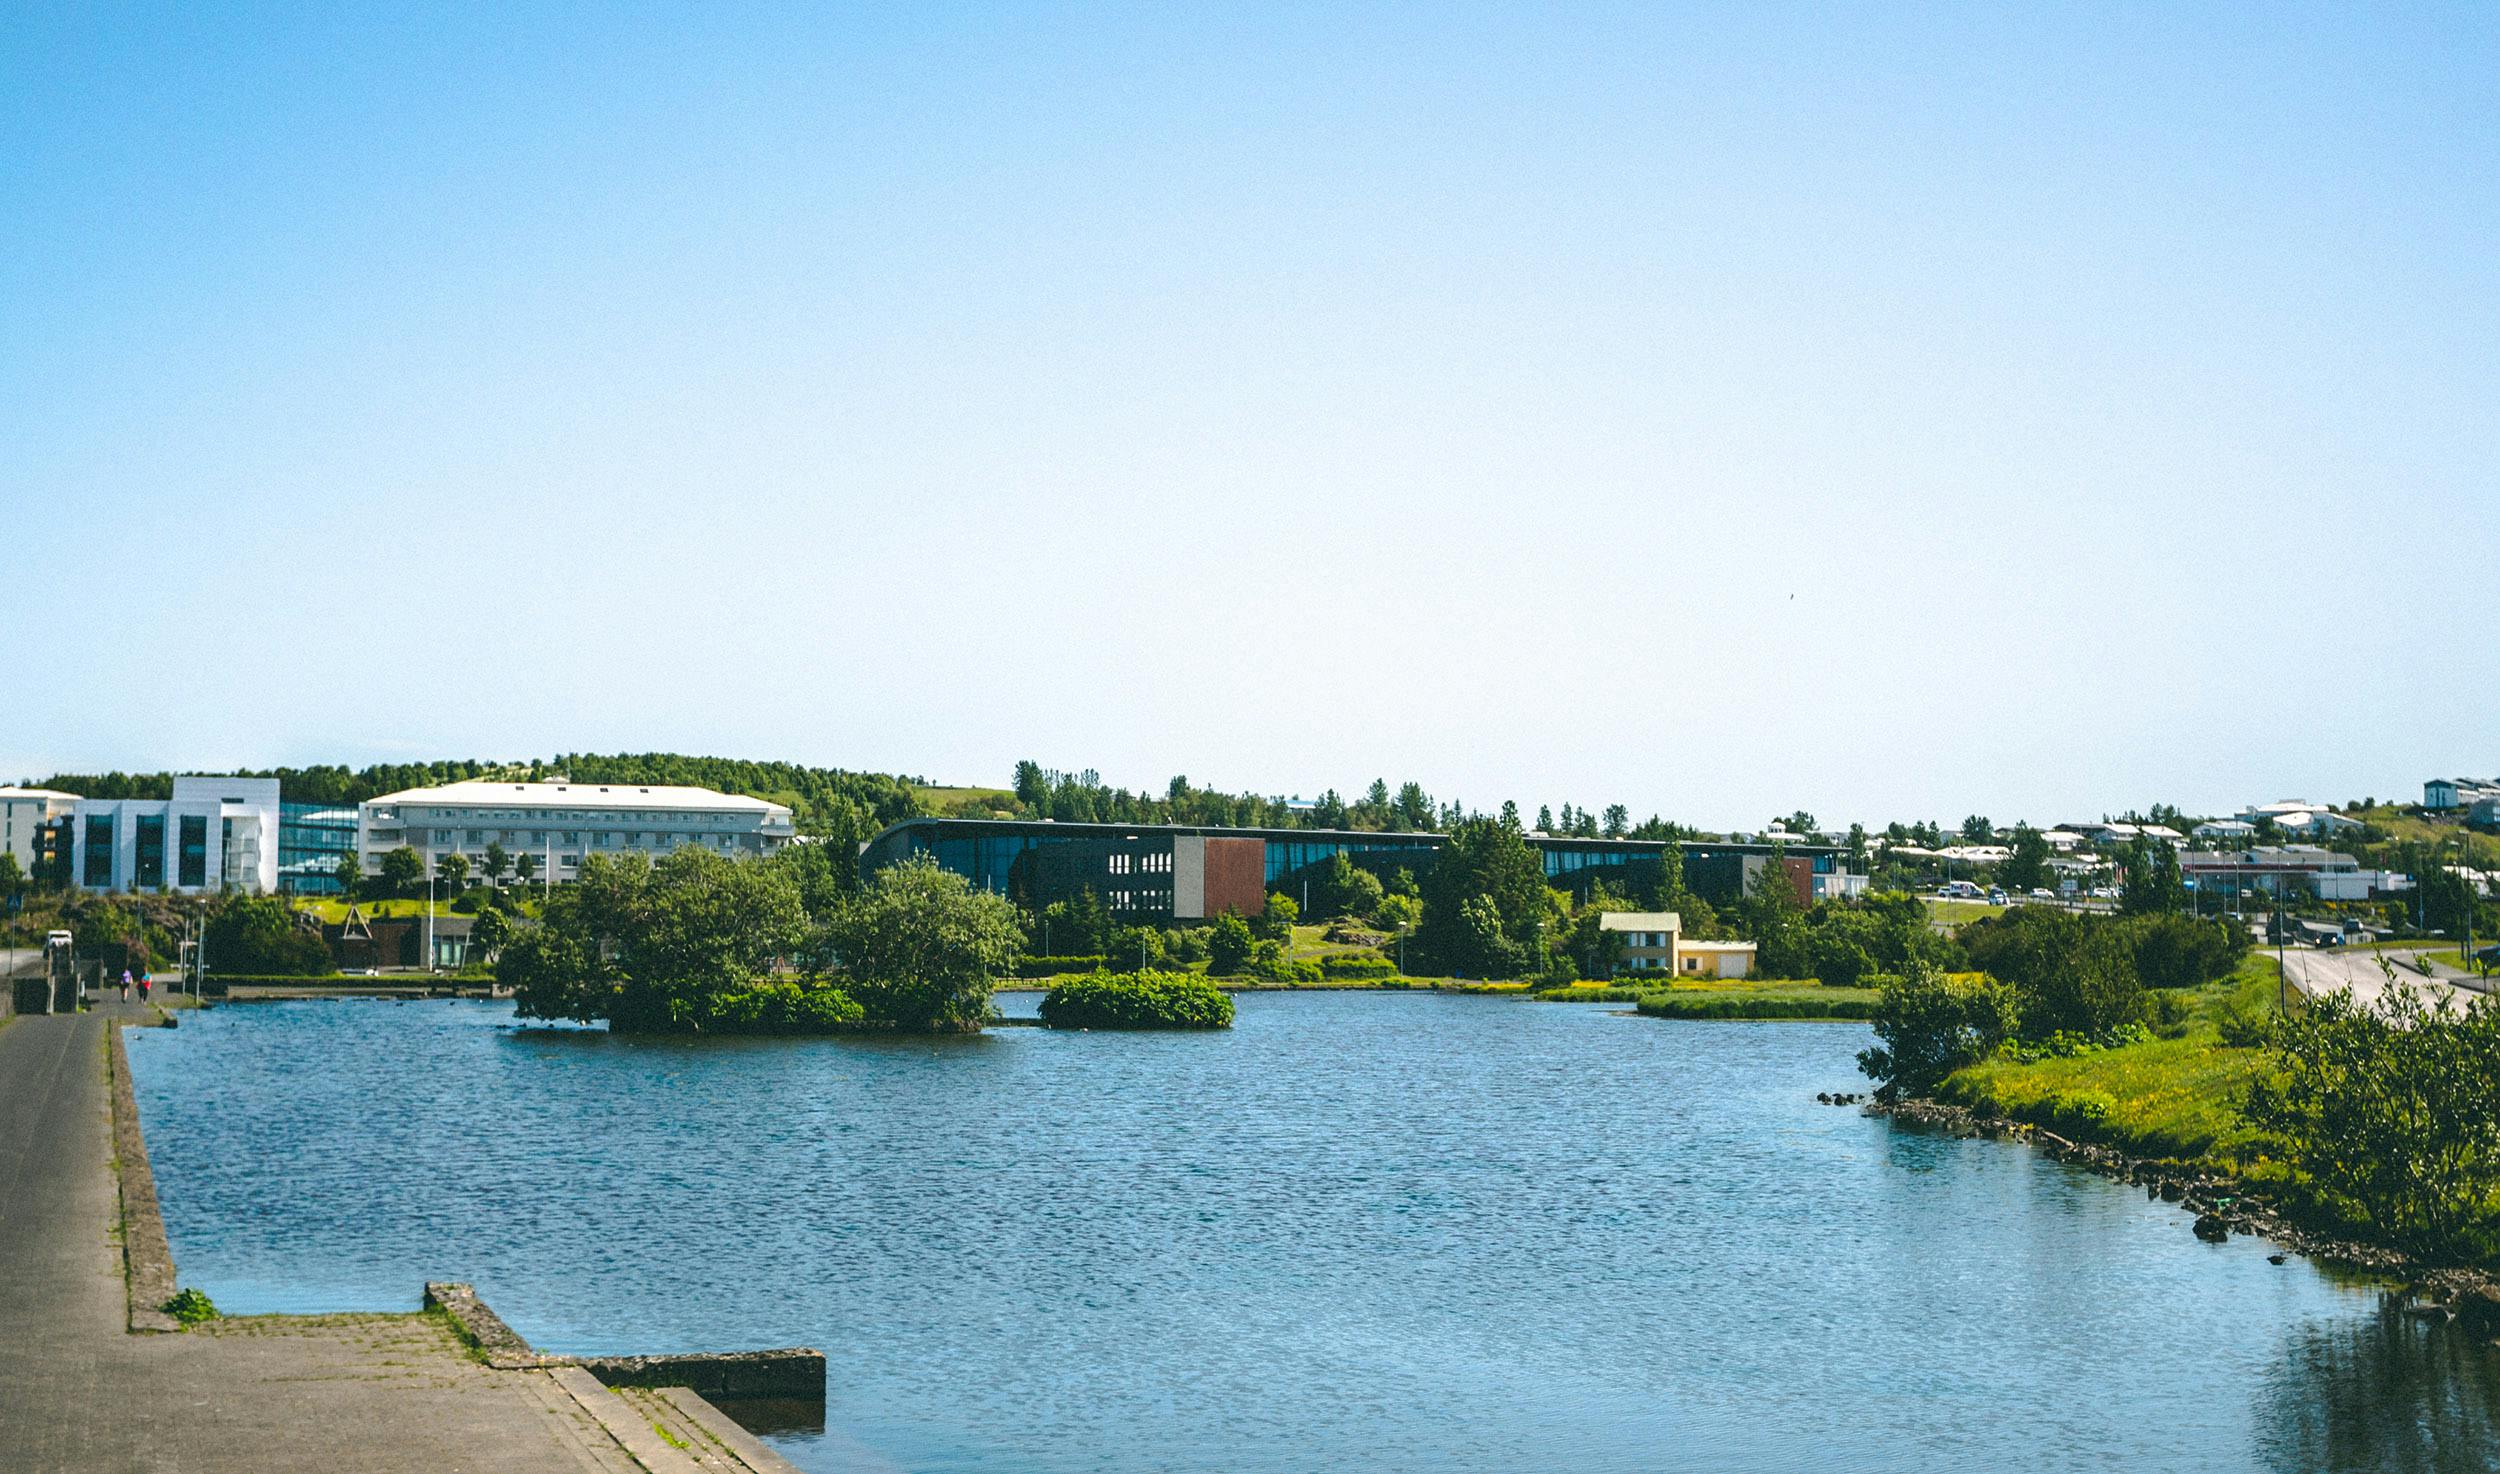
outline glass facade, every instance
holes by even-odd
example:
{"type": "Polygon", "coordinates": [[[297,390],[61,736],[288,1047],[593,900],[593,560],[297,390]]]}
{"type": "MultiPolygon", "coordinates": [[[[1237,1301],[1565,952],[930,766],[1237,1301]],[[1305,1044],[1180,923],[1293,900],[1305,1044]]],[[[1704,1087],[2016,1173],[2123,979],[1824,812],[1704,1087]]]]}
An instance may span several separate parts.
{"type": "Polygon", "coordinates": [[[133,889],[144,891],[160,889],[166,882],[165,857],[165,815],[159,813],[138,815],[135,824],[133,878],[133,889]]]}
{"type": "MultiPolygon", "coordinates": [[[[1375,873],[1403,865],[1421,876],[1445,842],[1439,834],[1110,825],[1024,821],[921,819],[897,824],[875,838],[861,854],[863,875],[921,853],[982,889],[1015,895],[1018,862],[1038,850],[1119,849],[1128,841],[1147,840],[1166,845],[1174,834],[1253,838],[1264,842],[1265,882],[1279,890],[1341,853],[1375,873]]],[[[1549,884],[1581,893],[1598,877],[1627,891],[1655,882],[1667,841],[1531,837],[1549,884]]],[[[1743,895],[1747,865],[1773,853],[1772,845],[1696,841],[1681,844],[1687,884],[1714,903],[1743,895]]],[[[1842,852],[1823,846],[1789,846],[1784,853],[1823,875],[1840,869],[1842,852]]],[[[1117,889],[1117,877],[1108,873],[1086,881],[1100,889],[1117,889]]]]}
{"type": "Polygon", "coordinates": [[[113,884],[115,821],[112,815],[98,814],[87,817],[82,885],[88,889],[109,890],[113,884]]]}
{"type": "Polygon", "coordinates": [[[178,884],[184,887],[200,887],[206,885],[206,817],[202,815],[182,815],[178,821],[178,845],[177,866],[178,884]]]}
{"type": "Polygon", "coordinates": [[[279,860],[279,883],[281,891],[292,894],[326,895],[339,893],[341,889],[337,874],[341,857],[355,852],[357,845],[357,808],[285,802],[280,805],[279,860]]]}

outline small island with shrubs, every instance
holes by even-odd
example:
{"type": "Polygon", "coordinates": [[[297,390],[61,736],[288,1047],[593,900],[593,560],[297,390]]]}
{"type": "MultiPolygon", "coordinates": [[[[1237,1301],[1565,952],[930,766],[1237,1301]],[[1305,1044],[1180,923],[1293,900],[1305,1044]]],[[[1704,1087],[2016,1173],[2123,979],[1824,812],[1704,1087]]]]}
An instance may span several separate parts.
{"type": "Polygon", "coordinates": [[[1204,976],[1188,972],[1148,971],[1121,973],[1100,970],[1087,974],[1062,978],[1042,998],[1038,1012],[1045,1026],[1055,1029],[1189,1030],[1230,1028],[1234,1020],[1234,1000],[1204,976]]]}

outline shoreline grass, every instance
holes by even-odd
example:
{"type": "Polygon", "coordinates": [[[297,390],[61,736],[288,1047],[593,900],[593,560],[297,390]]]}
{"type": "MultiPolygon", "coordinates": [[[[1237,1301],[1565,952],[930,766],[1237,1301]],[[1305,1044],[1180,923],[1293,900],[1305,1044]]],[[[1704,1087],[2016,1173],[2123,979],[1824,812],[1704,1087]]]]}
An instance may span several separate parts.
{"type": "Polygon", "coordinates": [[[2230,977],[2189,992],[2193,1009],[2180,1036],[2024,1064],[2001,1058],[1980,1062],[1949,1075],[1936,1092],[1939,1099],[1980,1112],[2022,1121],[2143,1156],[2246,1172],[2266,1166],[2275,1144],[2240,1118],[2239,1107],[2249,1085],[2267,1065],[2263,1048],[2225,1042],[2225,1020],[2268,1016],[2276,1010],[2279,984],[2273,958],[2252,952],[2230,977]]]}

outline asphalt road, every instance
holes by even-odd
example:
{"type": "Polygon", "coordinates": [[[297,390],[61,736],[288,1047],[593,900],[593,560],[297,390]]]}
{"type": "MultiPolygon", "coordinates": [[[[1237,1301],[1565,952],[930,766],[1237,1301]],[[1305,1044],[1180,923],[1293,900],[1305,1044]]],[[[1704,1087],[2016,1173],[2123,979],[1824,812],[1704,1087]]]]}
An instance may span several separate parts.
{"type": "Polygon", "coordinates": [[[2287,948],[2283,955],[2284,969],[2292,984],[2311,997],[2344,990],[2366,1006],[2377,1006],[2391,984],[2380,958],[2394,965],[2395,980],[2436,998],[2445,997],[2461,1008],[2482,994],[2465,975],[2443,968],[2435,978],[2426,978],[2410,963],[2418,952],[2393,950],[2385,952],[2337,952],[2287,948]]]}

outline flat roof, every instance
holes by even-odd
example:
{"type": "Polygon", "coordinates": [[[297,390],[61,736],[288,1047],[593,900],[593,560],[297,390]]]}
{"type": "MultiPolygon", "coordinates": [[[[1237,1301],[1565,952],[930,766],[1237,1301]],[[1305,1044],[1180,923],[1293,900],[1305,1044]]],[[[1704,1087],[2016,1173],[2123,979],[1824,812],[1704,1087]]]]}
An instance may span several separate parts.
{"type": "MultiPolygon", "coordinates": [[[[1115,823],[1018,819],[984,819],[918,816],[889,825],[869,842],[871,848],[901,831],[940,828],[979,834],[1023,833],[1033,837],[1114,838],[1159,835],[1256,838],[1282,843],[1327,843],[1434,849],[1448,841],[1448,834],[1437,831],[1386,831],[1115,823]]],[[[1540,850],[1637,855],[1662,853],[1671,842],[1686,850],[1766,855],[1778,851],[1800,856],[1843,855],[1844,847],[1803,844],[1780,845],[1700,839],[1678,841],[1535,836],[1522,831],[1525,842],[1540,850]]]]}
{"type": "Polygon", "coordinates": [[[1600,914],[1600,931],[1680,931],[1680,914],[1673,912],[1609,912],[1600,914]]]}
{"type": "Polygon", "coordinates": [[[83,796],[55,790],[12,786],[0,786],[0,798],[36,798],[74,800],[83,796]]]}
{"type": "Polygon", "coordinates": [[[725,794],[702,787],[621,784],[523,783],[469,780],[436,787],[405,790],[366,801],[372,804],[427,804],[506,805],[555,808],[700,809],[790,813],[786,807],[750,796],[725,794]]]}

